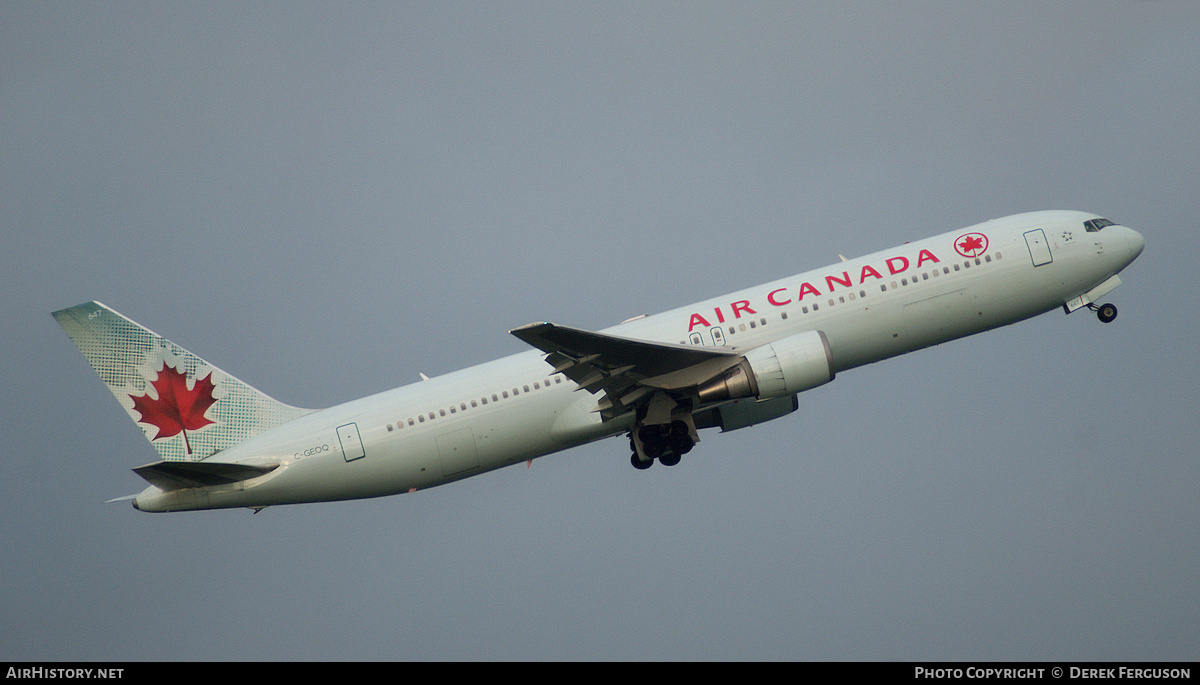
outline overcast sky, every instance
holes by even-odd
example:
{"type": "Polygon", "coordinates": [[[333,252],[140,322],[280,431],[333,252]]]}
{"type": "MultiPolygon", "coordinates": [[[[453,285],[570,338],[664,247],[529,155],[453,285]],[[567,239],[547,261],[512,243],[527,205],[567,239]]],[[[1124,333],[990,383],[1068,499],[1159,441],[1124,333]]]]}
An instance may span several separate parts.
{"type": "Polygon", "coordinates": [[[0,301],[8,313],[0,364],[0,528],[0,659],[784,659],[1195,660],[1200,646],[1200,481],[1196,270],[1200,88],[1200,2],[1041,2],[986,3],[88,3],[0,3],[0,301]],[[839,375],[836,382],[802,395],[798,413],[746,431],[708,433],[677,468],[631,469],[624,439],[613,439],[421,493],[361,502],[158,515],[103,501],[144,489],[132,469],[157,457],[48,313],[97,298],[286,403],[320,408],[525,349],[507,330],[539,319],[594,329],[1007,214],[1038,209],[1092,210],[1142,231],[1148,246],[1108,299],[1121,309],[1115,323],[1060,312],[839,375]]]}

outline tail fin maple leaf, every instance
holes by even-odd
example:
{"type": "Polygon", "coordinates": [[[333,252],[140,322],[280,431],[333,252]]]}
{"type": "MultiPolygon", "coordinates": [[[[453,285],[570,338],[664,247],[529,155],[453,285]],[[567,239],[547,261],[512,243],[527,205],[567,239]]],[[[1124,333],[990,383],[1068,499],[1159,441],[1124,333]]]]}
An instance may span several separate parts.
{"type": "Polygon", "coordinates": [[[182,434],[187,454],[192,454],[186,431],[194,431],[215,422],[203,416],[207,409],[217,401],[213,394],[215,386],[211,379],[211,372],[203,378],[196,380],[191,390],[187,389],[187,376],[164,362],[156,380],[151,383],[159,397],[155,399],[148,394],[138,396],[130,395],[134,403],[134,409],[140,413],[142,422],[156,426],[159,430],[153,440],[182,434]]]}
{"type": "Polygon", "coordinates": [[[143,435],[164,461],[192,461],[208,457],[313,411],[282,403],[173,342],[157,334],[100,302],[92,301],[54,312],[53,316],[143,435]],[[159,380],[157,392],[149,387],[147,378],[160,368],[170,375],[159,380]],[[194,379],[206,375],[210,378],[206,381],[201,378],[189,392],[184,377],[194,379]],[[156,439],[186,431],[184,440],[156,439]],[[220,388],[219,399],[213,400],[214,385],[220,388]],[[172,391],[171,382],[178,386],[178,391],[172,391]],[[171,365],[179,371],[164,368],[171,365]],[[153,397],[137,397],[148,393],[153,397]],[[159,407],[159,400],[168,404],[159,407]]]}

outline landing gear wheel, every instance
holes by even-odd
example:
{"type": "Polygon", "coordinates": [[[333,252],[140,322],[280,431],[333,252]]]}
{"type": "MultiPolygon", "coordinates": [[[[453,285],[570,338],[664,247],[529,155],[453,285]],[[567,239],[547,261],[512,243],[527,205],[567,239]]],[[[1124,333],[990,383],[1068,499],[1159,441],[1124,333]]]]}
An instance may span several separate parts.
{"type": "Polygon", "coordinates": [[[1097,316],[1102,323],[1110,323],[1117,317],[1117,308],[1108,302],[1097,307],[1097,316]]]}
{"type": "Polygon", "coordinates": [[[682,456],[677,453],[668,451],[659,457],[658,461],[665,466],[673,466],[679,464],[682,456]]]}
{"type": "Polygon", "coordinates": [[[640,459],[636,452],[631,455],[631,463],[634,468],[640,470],[645,470],[650,468],[653,464],[653,460],[648,460],[644,461],[640,459]]]}
{"type": "Polygon", "coordinates": [[[661,426],[644,426],[639,429],[638,436],[641,442],[642,452],[645,456],[653,460],[662,456],[667,450],[669,446],[668,442],[668,438],[661,426]]]}
{"type": "Polygon", "coordinates": [[[659,440],[648,442],[643,442],[643,454],[652,460],[660,458],[666,452],[668,447],[666,443],[659,440]]]}

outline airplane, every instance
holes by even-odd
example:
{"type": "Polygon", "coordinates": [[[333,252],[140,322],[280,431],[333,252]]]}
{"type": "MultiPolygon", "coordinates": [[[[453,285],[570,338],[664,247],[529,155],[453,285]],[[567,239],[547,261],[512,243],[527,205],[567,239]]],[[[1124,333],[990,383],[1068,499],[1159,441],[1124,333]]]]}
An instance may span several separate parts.
{"type": "Polygon", "coordinates": [[[737,430],[785,416],[799,408],[799,393],[831,382],[838,373],[1049,312],[1092,309],[1105,324],[1116,318],[1116,307],[1098,302],[1121,283],[1118,274],[1144,250],[1140,233],[1093,213],[1046,210],[1005,217],[827,266],[655,315],[636,317],[599,332],[546,322],[530,323],[509,332],[535,349],[323,409],[304,409],[281,403],[98,302],[88,302],[52,314],[158,453],[158,460],[132,470],[150,483],[142,493],[122,498],[143,512],[246,508],[379,497],[422,490],[614,436],[627,436],[632,467],[674,466],[694,448],[703,429],[737,430]]]}

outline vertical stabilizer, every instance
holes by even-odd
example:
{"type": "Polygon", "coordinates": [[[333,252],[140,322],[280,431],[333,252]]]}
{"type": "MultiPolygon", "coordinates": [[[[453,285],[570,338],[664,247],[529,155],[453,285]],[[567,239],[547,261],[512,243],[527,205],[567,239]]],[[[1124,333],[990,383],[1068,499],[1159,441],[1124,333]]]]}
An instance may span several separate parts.
{"type": "Polygon", "coordinates": [[[98,302],[90,302],[52,313],[54,317],[165,461],[199,461],[273,427],[310,412],[281,403],[206,362],[202,359],[98,302]]]}

